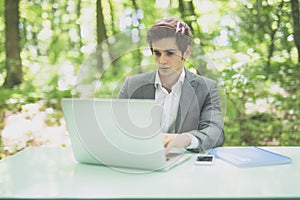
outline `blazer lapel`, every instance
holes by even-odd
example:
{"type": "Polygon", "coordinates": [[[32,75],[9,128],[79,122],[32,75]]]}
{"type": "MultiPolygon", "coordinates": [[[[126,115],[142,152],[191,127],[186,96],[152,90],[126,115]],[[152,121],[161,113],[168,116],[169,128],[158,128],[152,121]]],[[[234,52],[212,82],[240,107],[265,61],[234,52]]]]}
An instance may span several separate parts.
{"type": "Polygon", "coordinates": [[[190,107],[193,102],[196,103],[197,101],[198,100],[194,99],[196,97],[195,92],[196,82],[192,76],[191,72],[185,69],[186,75],[182,88],[182,92],[181,95],[180,100],[177,117],[176,120],[175,128],[175,132],[179,132],[180,131],[187,114],[188,114],[189,110],[190,107]]]}
{"type": "Polygon", "coordinates": [[[154,83],[148,83],[148,84],[143,86],[142,91],[143,95],[142,93],[144,99],[155,99],[155,90],[154,83]]]}
{"type": "Polygon", "coordinates": [[[148,75],[151,77],[148,79],[143,80],[144,84],[142,87],[142,94],[143,98],[148,99],[155,99],[155,89],[154,85],[155,81],[155,72],[152,73],[148,75]]]}

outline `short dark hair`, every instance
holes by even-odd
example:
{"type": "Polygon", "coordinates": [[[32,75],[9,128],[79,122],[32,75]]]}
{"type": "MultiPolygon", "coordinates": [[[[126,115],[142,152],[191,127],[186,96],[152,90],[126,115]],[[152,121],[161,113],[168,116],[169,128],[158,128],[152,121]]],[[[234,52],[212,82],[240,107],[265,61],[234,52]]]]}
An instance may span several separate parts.
{"type": "Polygon", "coordinates": [[[184,22],[172,17],[167,17],[169,18],[164,18],[159,20],[155,22],[155,24],[151,26],[147,33],[147,41],[149,45],[152,52],[153,54],[153,51],[152,42],[157,41],[164,38],[175,37],[176,39],[176,43],[183,56],[184,53],[187,49],[188,45],[190,45],[193,39],[193,35],[190,27],[184,22]]]}

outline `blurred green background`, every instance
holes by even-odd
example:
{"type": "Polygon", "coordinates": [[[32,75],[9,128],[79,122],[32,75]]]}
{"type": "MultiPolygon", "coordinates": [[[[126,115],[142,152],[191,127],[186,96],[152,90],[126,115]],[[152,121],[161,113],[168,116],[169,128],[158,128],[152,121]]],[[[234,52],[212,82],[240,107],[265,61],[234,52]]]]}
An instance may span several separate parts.
{"type": "Polygon", "coordinates": [[[115,54],[117,49],[126,49],[130,43],[140,45],[145,43],[145,29],[150,27],[159,18],[171,16],[184,20],[192,27],[194,35],[193,54],[188,58],[186,67],[195,72],[218,81],[222,100],[221,104],[225,122],[226,146],[245,145],[283,145],[300,145],[300,89],[300,18],[298,0],[156,0],[19,0],[0,1],[0,149],[0,159],[13,154],[29,146],[70,146],[60,105],[61,98],[79,95],[85,96],[94,95],[98,97],[115,97],[126,75],[148,71],[151,66],[151,54],[148,49],[138,48],[122,54],[115,54]],[[79,81],[80,73],[86,67],[90,68],[92,75],[79,81]],[[125,35],[129,38],[128,43],[117,43],[119,35],[125,35]],[[88,87],[97,81],[97,91],[93,91],[88,87]],[[100,43],[102,48],[95,51],[100,43]],[[96,65],[91,63],[96,59],[96,65]]]}

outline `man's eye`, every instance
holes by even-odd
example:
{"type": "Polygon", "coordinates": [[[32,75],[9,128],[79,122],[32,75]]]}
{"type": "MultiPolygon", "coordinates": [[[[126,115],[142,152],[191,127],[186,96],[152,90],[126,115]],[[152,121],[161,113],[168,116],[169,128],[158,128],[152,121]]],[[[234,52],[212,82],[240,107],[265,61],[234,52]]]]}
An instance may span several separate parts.
{"type": "Polygon", "coordinates": [[[159,52],[154,52],[154,55],[158,57],[162,56],[161,55],[161,53],[159,52]]]}
{"type": "Polygon", "coordinates": [[[167,56],[171,56],[175,54],[174,52],[167,52],[167,56]]]}

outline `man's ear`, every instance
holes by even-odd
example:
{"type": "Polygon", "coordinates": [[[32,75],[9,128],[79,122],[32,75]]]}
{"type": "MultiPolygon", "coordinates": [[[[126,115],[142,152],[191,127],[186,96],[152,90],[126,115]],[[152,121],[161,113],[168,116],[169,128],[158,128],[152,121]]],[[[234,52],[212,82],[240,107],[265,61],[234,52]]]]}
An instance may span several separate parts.
{"type": "Polygon", "coordinates": [[[190,52],[190,47],[188,44],[186,51],[184,52],[183,59],[186,60],[188,56],[189,56],[191,51],[190,52]]]}

